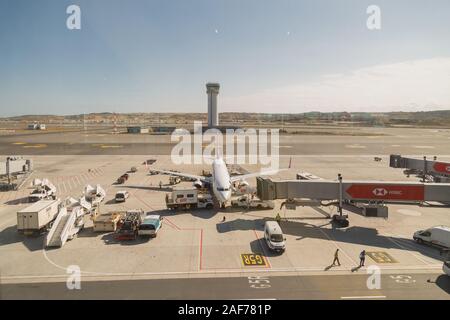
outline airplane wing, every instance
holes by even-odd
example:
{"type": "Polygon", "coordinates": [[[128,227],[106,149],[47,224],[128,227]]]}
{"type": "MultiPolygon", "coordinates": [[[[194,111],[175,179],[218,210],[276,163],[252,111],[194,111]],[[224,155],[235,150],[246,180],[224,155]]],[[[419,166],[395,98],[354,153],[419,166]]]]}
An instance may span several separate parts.
{"type": "Polygon", "coordinates": [[[210,182],[210,177],[201,176],[183,173],[170,171],[154,169],[153,169],[150,171],[162,174],[171,175],[173,176],[184,177],[195,180],[199,180],[203,182],[210,182]]]}
{"type": "Polygon", "coordinates": [[[279,172],[280,171],[285,170],[287,169],[278,169],[276,170],[264,171],[246,174],[241,175],[231,176],[230,179],[231,182],[248,179],[249,178],[260,176],[271,175],[273,175],[279,172]]]}

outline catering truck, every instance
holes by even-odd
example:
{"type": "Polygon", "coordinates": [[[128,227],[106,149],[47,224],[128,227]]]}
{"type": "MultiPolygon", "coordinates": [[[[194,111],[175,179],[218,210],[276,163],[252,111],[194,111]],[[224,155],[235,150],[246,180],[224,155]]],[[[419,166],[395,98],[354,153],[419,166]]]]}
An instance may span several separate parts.
{"type": "Polygon", "coordinates": [[[237,208],[237,207],[241,207],[251,209],[258,209],[262,210],[266,209],[267,210],[274,209],[274,203],[271,201],[264,201],[257,199],[251,199],[250,197],[246,196],[242,196],[237,199],[231,201],[231,206],[237,208]]]}
{"type": "Polygon", "coordinates": [[[425,243],[427,244],[445,248],[450,248],[450,227],[444,226],[437,226],[424,230],[420,230],[414,233],[413,239],[419,243],[425,243]]]}
{"type": "Polygon", "coordinates": [[[28,207],[17,212],[17,228],[18,232],[23,233],[27,235],[32,234],[39,234],[44,231],[48,230],[57,216],[59,211],[60,201],[58,200],[41,200],[28,207]]]}
{"type": "Polygon", "coordinates": [[[167,208],[172,209],[184,209],[203,208],[212,209],[214,205],[212,197],[209,193],[201,193],[198,189],[194,188],[186,188],[180,187],[178,188],[174,187],[171,194],[166,194],[166,202],[167,208]]]}

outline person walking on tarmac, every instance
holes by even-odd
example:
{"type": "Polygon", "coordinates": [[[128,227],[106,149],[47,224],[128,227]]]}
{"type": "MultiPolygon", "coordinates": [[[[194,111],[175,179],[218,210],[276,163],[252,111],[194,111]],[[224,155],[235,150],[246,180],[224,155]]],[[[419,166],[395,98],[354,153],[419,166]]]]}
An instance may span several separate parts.
{"type": "Polygon", "coordinates": [[[366,253],[364,249],[360,254],[359,259],[360,257],[360,263],[359,267],[363,267],[364,266],[366,253]]]}
{"type": "Polygon", "coordinates": [[[162,181],[160,181],[159,184],[159,188],[162,189],[162,181]]]}
{"type": "Polygon", "coordinates": [[[334,259],[332,264],[333,266],[337,264],[335,263],[337,263],[339,267],[341,265],[339,259],[339,249],[336,249],[334,256],[334,259]]]}

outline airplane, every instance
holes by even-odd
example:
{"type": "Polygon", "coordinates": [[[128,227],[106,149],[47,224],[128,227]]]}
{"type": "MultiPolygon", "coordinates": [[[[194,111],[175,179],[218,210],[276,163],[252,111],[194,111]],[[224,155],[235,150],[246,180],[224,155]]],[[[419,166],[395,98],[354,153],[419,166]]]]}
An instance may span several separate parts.
{"type": "Polygon", "coordinates": [[[230,199],[232,194],[232,183],[238,181],[239,181],[239,187],[248,186],[248,182],[245,181],[245,179],[253,177],[275,174],[281,170],[275,170],[251,173],[242,175],[230,176],[225,161],[219,157],[213,160],[211,176],[209,177],[189,174],[172,171],[160,170],[155,169],[151,170],[154,173],[166,174],[176,176],[188,178],[194,181],[194,186],[198,188],[207,187],[212,187],[213,194],[218,201],[222,208],[224,208],[226,204],[230,199]]]}

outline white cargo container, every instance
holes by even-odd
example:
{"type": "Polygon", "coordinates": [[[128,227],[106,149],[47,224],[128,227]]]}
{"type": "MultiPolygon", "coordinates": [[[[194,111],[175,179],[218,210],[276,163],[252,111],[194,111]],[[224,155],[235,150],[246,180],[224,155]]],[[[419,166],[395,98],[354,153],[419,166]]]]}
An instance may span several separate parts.
{"type": "Polygon", "coordinates": [[[437,226],[425,230],[421,230],[414,233],[413,238],[416,241],[420,243],[425,243],[442,247],[446,248],[450,248],[450,227],[444,226],[437,226]]]}
{"type": "Polygon", "coordinates": [[[59,210],[60,200],[41,200],[28,207],[17,212],[17,229],[19,232],[30,233],[43,231],[49,227],[51,222],[56,218],[59,210]]]}

